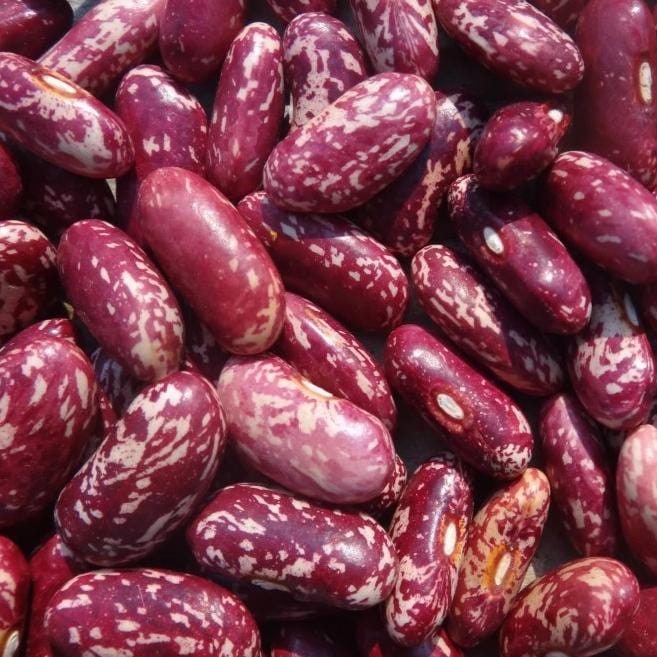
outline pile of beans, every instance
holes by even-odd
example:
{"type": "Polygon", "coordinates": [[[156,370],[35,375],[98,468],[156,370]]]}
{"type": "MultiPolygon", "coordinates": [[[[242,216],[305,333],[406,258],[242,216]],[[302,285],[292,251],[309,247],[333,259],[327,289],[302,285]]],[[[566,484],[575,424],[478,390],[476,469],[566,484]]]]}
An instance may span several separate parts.
{"type": "Polygon", "coordinates": [[[3,0],[0,7],[0,651],[1,657],[560,657],[657,657],[657,197],[657,29],[645,0],[264,0],[102,0],[76,19],[67,0],[3,0]],[[552,551],[550,568],[537,556],[552,551]]]}

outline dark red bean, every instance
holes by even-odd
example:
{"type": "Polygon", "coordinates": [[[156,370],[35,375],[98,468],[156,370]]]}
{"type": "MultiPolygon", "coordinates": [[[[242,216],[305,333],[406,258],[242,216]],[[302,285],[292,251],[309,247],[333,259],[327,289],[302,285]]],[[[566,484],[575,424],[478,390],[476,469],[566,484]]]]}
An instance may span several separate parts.
{"type": "Polygon", "coordinates": [[[307,12],[320,12],[329,14],[334,12],[336,8],[337,0],[267,0],[267,2],[278,18],[285,22],[290,22],[297,16],[307,12]]]}
{"type": "Polygon", "coordinates": [[[315,622],[290,622],[281,625],[277,628],[271,641],[270,657],[355,657],[353,647],[347,637],[337,631],[331,633],[326,627],[315,622]]]}
{"type": "Polygon", "coordinates": [[[640,591],[640,604],[637,612],[628,625],[620,640],[613,648],[614,655],[618,657],[651,657],[657,653],[657,627],[654,621],[654,613],[657,606],[657,585],[640,591]]]}
{"type": "Polygon", "coordinates": [[[398,454],[395,454],[393,469],[392,473],[380,494],[369,501],[358,506],[357,509],[368,515],[378,518],[397,505],[408,481],[408,472],[405,463],[398,454]]]}
{"type": "Polygon", "coordinates": [[[16,334],[0,348],[0,353],[8,350],[14,347],[26,345],[35,340],[40,338],[47,337],[59,338],[69,342],[69,343],[76,346],[76,335],[74,326],[70,320],[63,318],[56,318],[52,319],[47,319],[30,325],[16,334]]]}
{"type": "Polygon", "coordinates": [[[0,219],[5,219],[14,218],[12,216],[18,207],[23,191],[23,183],[20,172],[15,161],[10,152],[5,146],[0,144],[0,178],[2,182],[0,189],[0,219]]]}
{"type": "Polygon", "coordinates": [[[531,0],[531,3],[564,29],[572,27],[577,21],[582,11],[590,0],[531,0]]]}
{"type": "Polygon", "coordinates": [[[11,657],[19,653],[20,647],[23,642],[23,626],[28,615],[30,584],[30,576],[28,564],[20,550],[13,542],[0,535],[0,649],[4,657],[11,657]]]}

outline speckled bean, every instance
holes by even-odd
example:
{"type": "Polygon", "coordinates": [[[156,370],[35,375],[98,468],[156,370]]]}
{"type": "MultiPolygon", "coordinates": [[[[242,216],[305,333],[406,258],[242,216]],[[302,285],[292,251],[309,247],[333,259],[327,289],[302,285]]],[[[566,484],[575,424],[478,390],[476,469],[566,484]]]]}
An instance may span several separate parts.
{"type": "Polygon", "coordinates": [[[516,312],[473,266],[468,258],[442,245],[430,245],[416,253],[411,265],[411,276],[420,303],[426,313],[445,335],[469,357],[501,380],[526,394],[542,396],[554,393],[562,387],[565,379],[559,351],[516,312]]]}
{"type": "Polygon", "coordinates": [[[186,83],[195,83],[203,81],[219,69],[233,40],[244,26],[246,6],[245,0],[177,0],[166,0],[161,21],[159,43],[160,52],[167,68],[175,77],[186,83]]]}
{"type": "Polygon", "coordinates": [[[223,368],[229,357],[228,353],[220,347],[208,328],[201,322],[191,310],[183,305],[183,314],[185,322],[185,347],[186,363],[189,368],[194,368],[211,382],[216,383],[223,368]]]}
{"type": "Polygon", "coordinates": [[[28,342],[22,342],[4,350],[0,356],[0,395],[3,422],[0,449],[0,526],[4,527],[28,520],[50,504],[75,468],[93,429],[97,411],[96,401],[96,385],[92,367],[82,351],[67,341],[50,337],[41,337],[28,342]]]}
{"type": "Polygon", "coordinates": [[[451,186],[448,197],[451,221],[459,238],[482,269],[526,319],[542,330],[563,334],[576,333],[587,325],[591,313],[591,296],[584,276],[564,245],[541,217],[518,196],[508,193],[489,192],[479,185],[473,174],[459,179],[451,186]]]}
{"type": "Polygon", "coordinates": [[[297,16],[309,12],[320,12],[329,14],[333,13],[336,9],[337,0],[267,0],[267,2],[278,18],[285,22],[290,22],[297,16]]]}
{"type": "Polygon", "coordinates": [[[55,518],[62,539],[77,555],[90,563],[108,566],[134,561],[150,553],[188,520],[208,490],[216,471],[225,439],[225,418],[214,388],[200,376],[180,371],[145,389],[135,398],[96,452],[62,491],[56,505],[55,518]]]}
{"type": "Polygon", "coordinates": [[[405,73],[412,73],[431,81],[437,72],[439,60],[438,43],[438,30],[431,0],[350,0],[350,4],[362,34],[364,45],[375,72],[395,71],[405,73]]]}
{"type": "Polygon", "coordinates": [[[135,173],[140,180],[156,169],[166,166],[177,166],[203,175],[205,171],[205,153],[207,142],[207,119],[202,105],[189,91],[177,83],[158,66],[142,65],[131,70],[124,77],[117,91],[115,102],[116,112],[125,123],[135,149],[135,173]]]}
{"type": "Polygon", "coordinates": [[[531,0],[531,3],[564,29],[573,27],[589,0],[531,0]]]}
{"type": "Polygon", "coordinates": [[[391,595],[385,603],[386,630],[394,640],[402,645],[415,646],[427,639],[444,620],[452,602],[473,507],[469,478],[458,461],[448,452],[421,465],[413,474],[399,502],[389,528],[389,532],[400,563],[400,571],[391,595]]]}
{"type": "Polygon", "coordinates": [[[609,458],[599,433],[594,423],[590,421],[574,398],[565,393],[546,402],[541,409],[540,430],[545,471],[550,483],[554,505],[557,509],[567,535],[576,550],[584,556],[614,555],[618,545],[618,522],[615,504],[614,484],[609,458]]]}
{"type": "Polygon", "coordinates": [[[292,102],[292,127],[299,127],[318,115],[345,92],[367,78],[367,69],[360,45],[341,21],[324,13],[313,12],[301,14],[292,20],[285,30],[283,42],[285,77],[289,86],[292,102]]]}
{"type": "Polygon", "coordinates": [[[532,455],[533,438],[527,421],[518,406],[500,390],[473,369],[442,342],[419,326],[405,325],[394,330],[387,339],[385,351],[385,371],[392,386],[430,421],[449,435],[449,446],[458,455],[480,471],[500,479],[513,479],[524,472],[532,455]]]}
{"type": "Polygon", "coordinates": [[[500,636],[501,657],[519,657],[566,654],[570,657],[584,657],[602,652],[617,641],[635,612],[639,601],[639,587],[635,577],[627,567],[615,560],[598,557],[591,557],[570,562],[536,580],[521,592],[503,624],[500,636]]]}
{"type": "Polygon", "coordinates": [[[8,336],[31,323],[52,304],[57,282],[54,247],[40,230],[22,221],[11,220],[0,222],[0,337],[8,336]]]}
{"type": "Polygon", "coordinates": [[[278,140],[284,111],[283,56],[281,39],[274,28],[264,23],[252,23],[239,33],[231,45],[223,65],[215,98],[209,134],[207,155],[208,167],[208,177],[227,197],[235,202],[261,186],[263,167],[278,140]]]}
{"type": "Polygon", "coordinates": [[[624,537],[635,555],[653,574],[657,574],[657,479],[654,472],[657,467],[657,429],[651,425],[643,425],[631,433],[626,439],[621,449],[616,474],[617,480],[618,507],[624,537]]]}
{"type": "Polygon", "coordinates": [[[354,211],[356,221],[394,252],[404,256],[411,256],[431,240],[443,198],[450,184],[459,177],[470,170],[474,148],[484,123],[484,113],[481,107],[464,94],[458,93],[447,96],[436,91],[436,117],[429,141],[414,162],[393,182],[362,206],[354,211]]]}
{"type": "Polygon", "coordinates": [[[139,569],[123,571],[111,570],[79,575],[61,588],[52,598],[46,612],[46,633],[57,655],[61,657],[80,657],[100,653],[138,657],[178,657],[185,654],[212,657],[227,655],[231,657],[256,657],[260,656],[259,632],[251,615],[236,597],[218,585],[195,576],[162,570],[139,569]]]}
{"type": "Polygon", "coordinates": [[[252,354],[264,351],[272,345],[280,332],[284,319],[284,289],[278,273],[266,251],[231,203],[209,183],[195,174],[176,167],[166,167],[153,172],[141,184],[138,199],[139,222],[145,240],[165,274],[225,350],[239,354],[252,354]]]}
{"type": "Polygon", "coordinates": [[[103,347],[98,347],[90,356],[98,384],[104,391],[114,411],[121,416],[132,401],[142,388],[143,384],[132,376],[124,366],[106,351],[103,347]]]}
{"type": "Polygon", "coordinates": [[[462,646],[473,646],[492,635],[501,625],[521,586],[526,572],[537,549],[547,518],[550,500],[550,488],[547,478],[539,469],[528,468],[521,478],[496,492],[475,515],[470,528],[447,627],[448,632],[452,639],[462,646]]]}
{"type": "Polygon", "coordinates": [[[157,39],[159,19],[165,0],[103,0],[92,8],[55,44],[39,60],[40,64],[68,78],[81,87],[98,96],[109,90],[124,72],[142,62],[151,51],[157,39]]]}
{"type": "Polygon", "coordinates": [[[476,148],[473,169],[479,183],[485,188],[495,190],[508,190],[513,189],[535,178],[554,161],[558,153],[558,144],[568,130],[571,120],[563,105],[555,102],[528,102],[524,101],[507,105],[496,112],[487,123],[476,148]]]}
{"type": "Polygon", "coordinates": [[[436,17],[445,31],[471,56],[494,72],[509,78],[518,84],[537,91],[550,94],[561,94],[573,88],[581,81],[584,70],[584,66],[581,55],[572,39],[546,16],[524,0],[434,0],[436,17]]]}
{"type": "Polygon", "coordinates": [[[657,606],[657,586],[640,590],[640,601],[638,611],[628,625],[619,641],[613,648],[613,657],[651,657],[657,653],[657,627],[654,620],[654,613],[657,606]]]}
{"type": "Polygon", "coordinates": [[[19,169],[11,153],[4,145],[0,144],[0,178],[2,182],[0,189],[0,219],[10,219],[18,207],[23,190],[23,183],[19,169]]]}
{"type": "Polygon", "coordinates": [[[189,527],[187,536],[197,562],[213,571],[263,586],[291,592],[297,598],[352,610],[375,606],[389,595],[397,574],[398,564],[391,541],[381,526],[367,516],[335,510],[313,504],[285,493],[250,484],[238,484],[221,490],[189,527]]]}
{"type": "Polygon", "coordinates": [[[603,156],[628,172],[650,189],[657,187],[657,38],[651,10],[644,0],[591,0],[583,10],[577,24],[576,40],[585,62],[585,76],[575,95],[575,115],[577,130],[577,143],[580,148],[603,156]]]}
{"type": "Polygon", "coordinates": [[[582,405],[595,420],[611,429],[631,429],[646,420],[656,388],[655,373],[655,361],[648,337],[643,328],[632,300],[627,289],[619,283],[605,278],[596,272],[591,272],[589,280],[593,301],[593,308],[590,322],[570,343],[568,353],[568,364],[572,385],[582,405]]]}
{"type": "Polygon", "coordinates": [[[176,300],[165,281],[141,249],[120,230],[102,221],[89,220],[75,223],[64,233],[58,247],[57,260],[60,277],[68,298],[83,322],[102,346],[122,363],[135,378],[145,381],[154,381],[176,370],[181,357],[183,333],[183,323],[176,300]]]}
{"type": "Polygon", "coordinates": [[[302,297],[286,292],[286,317],[282,332],[274,348],[275,352],[292,365],[305,377],[314,384],[335,395],[349,400],[380,419],[390,431],[394,428],[397,416],[395,403],[381,367],[356,337],[324,311],[302,297]]]}
{"type": "Polygon", "coordinates": [[[264,189],[274,202],[289,210],[330,213],[346,211],[364,203],[396,178],[418,155],[428,140],[435,120],[435,93],[425,81],[413,75],[398,73],[382,73],[360,83],[348,91],[311,120],[292,132],[276,146],[265,165],[264,174],[264,189]]]}
{"type": "Polygon", "coordinates": [[[30,583],[29,567],[19,548],[7,538],[0,536],[0,647],[3,657],[12,657],[18,653],[22,642],[23,627],[28,614],[30,583]]]}
{"type": "Polygon", "coordinates": [[[570,243],[586,257],[615,276],[633,283],[643,283],[657,280],[657,199],[636,180],[604,158],[582,151],[570,151],[560,154],[542,183],[541,215],[570,243]]]}
{"type": "Polygon", "coordinates": [[[399,455],[395,454],[393,470],[386,484],[381,493],[367,502],[357,506],[357,510],[374,517],[378,518],[397,505],[408,480],[408,473],[406,465],[399,455]]]}
{"type": "Polygon", "coordinates": [[[26,345],[37,339],[45,337],[51,337],[63,339],[73,345],[76,345],[76,336],[74,326],[70,320],[63,318],[53,318],[34,323],[17,333],[7,342],[0,349],[0,353],[8,350],[14,347],[26,345]]]}
{"type": "Polygon", "coordinates": [[[397,260],[382,246],[351,223],[338,216],[324,217],[312,214],[291,213],[281,209],[263,192],[257,192],[248,196],[238,204],[238,210],[258,237],[266,246],[281,274],[287,288],[310,299],[353,328],[365,331],[380,331],[397,325],[403,316],[408,302],[408,281],[397,260]]]}

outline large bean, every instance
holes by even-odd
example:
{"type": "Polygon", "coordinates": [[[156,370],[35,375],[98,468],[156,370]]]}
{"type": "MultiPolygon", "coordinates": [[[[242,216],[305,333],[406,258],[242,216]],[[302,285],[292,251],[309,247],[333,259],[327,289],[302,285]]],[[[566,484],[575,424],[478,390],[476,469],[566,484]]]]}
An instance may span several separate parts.
{"type": "Polygon", "coordinates": [[[16,334],[0,348],[0,353],[4,352],[14,347],[26,345],[35,340],[40,338],[47,337],[59,338],[69,342],[69,343],[76,346],[76,336],[75,329],[72,323],[69,319],[61,318],[53,318],[34,323],[16,334]]]}
{"type": "Polygon", "coordinates": [[[301,599],[354,610],[375,606],[387,597],[397,576],[398,564],[391,541],[381,526],[367,516],[330,509],[312,504],[284,493],[249,484],[238,484],[221,490],[188,528],[188,540],[197,562],[213,571],[263,586],[288,591],[301,599]]]}
{"type": "Polygon", "coordinates": [[[18,654],[22,643],[23,627],[28,614],[30,583],[29,567],[19,548],[7,538],[0,536],[0,647],[3,657],[11,657],[18,654]]]}
{"type": "Polygon", "coordinates": [[[628,625],[619,642],[613,647],[612,657],[651,657],[657,654],[657,627],[654,621],[654,614],[657,607],[657,585],[641,590],[639,609],[628,625]]]}
{"type": "Polygon", "coordinates": [[[408,473],[407,468],[404,462],[397,453],[394,460],[393,471],[381,493],[367,502],[356,507],[360,511],[375,518],[379,518],[392,508],[396,507],[408,481],[408,473]]]}
{"type": "Polygon", "coordinates": [[[385,353],[385,370],[391,385],[429,420],[449,435],[449,445],[455,453],[482,472],[501,479],[513,479],[523,473],[532,455],[533,439],[527,420],[514,402],[472,368],[443,343],[419,326],[405,325],[394,330],[387,339],[385,353]]]}
{"type": "Polygon", "coordinates": [[[289,134],[272,152],[264,168],[264,189],[274,202],[289,210],[326,213],[346,211],[364,203],[396,178],[417,156],[428,140],[435,120],[435,96],[430,86],[417,76],[398,73],[382,73],[360,83],[348,91],[314,118],[289,134]]]}
{"type": "Polygon", "coordinates": [[[329,14],[334,12],[336,8],[337,0],[266,0],[273,11],[283,22],[291,22],[295,17],[307,12],[320,12],[329,14]]]}
{"type": "Polygon", "coordinates": [[[139,221],[146,242],[169,279],[212,333],[222,347],[233,353],[250,354],[262,352],[271,346],[280,332],[284,318],[284,293],[281,280],[268,254],[231,203],[209,183],[193,173],[174,167],[166,167],[151,173],[141,185],[138,200],[139,221]]]}
{"type": "Polygon", "coordinates": [[[11,153],[4,145],[0,144],[0,179],[3,181],[0,190],[0,219],[11,218],[19,204],[23,190],[23,183],[19,169],[11,153]]]}

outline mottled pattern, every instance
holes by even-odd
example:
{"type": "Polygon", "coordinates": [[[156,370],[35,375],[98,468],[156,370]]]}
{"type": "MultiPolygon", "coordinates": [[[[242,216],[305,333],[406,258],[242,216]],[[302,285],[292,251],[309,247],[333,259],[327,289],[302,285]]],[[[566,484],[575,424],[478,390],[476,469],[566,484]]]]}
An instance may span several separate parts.
{"type": "Polygon", "coordinates": [[[405,463],[397,453],[395,455],[393,470],[386,484],[381,493],[369,501],[356,507],[362,512],[373,517],[378,518],[397,505],[408,480],[408,472],[405,463]]]}
{"type": "Polygon", "coordinates": [[[652,657],[657,654],[657,628],[654,614],[657,607],[657,585],[641,590],[639,609],[628,625],[620,640],[614,647],[614,656],[621,657],[652,657]]]}
{"type": "Polygon", "coordinates": [[[238,204],[238,209],[253,231],[265,245],[281,274],[287,288],[317,303],[337,318],[355,329],[366,331],[379,331],[395,326],[401,321],[408,302],[408,281],[398,262],[382,245],[340,216],[324,217],[312,214],[291,213],[281,209],[263,192],[257,192],[248,196],[238,204]]]}
{"type": "Polygon", "coordinates": [[[626,438],[620,453],[616,475],[619,514],[624,537],[633,552],[638,558],[653,574],[657,574],[657,478],[655,474],[657,467],[657,428],[651,425],[643,425],[633,432],[626,438]]]}
{"type": "Polygon", "coordinates": [[[166,276],[223,348],[232,353],[243,354],[259,353],[271,347],[280,332],[284,318],[284,291],[280,277],[265,249],[230,202],[208,182],[191,172],[179,168],[171,167],[157,170],[145,179],[139,190],[138,207],[140,226],[146,242],[166,276]]]}
{"type": "Polygon", "coordinates": [[[135,397],[143,387],[143,383],[135,379],[122,364],[113,357],[102,347],[98,347],[91,355],[91,360],[98,385],[103,389],[115,412],[121,416],[135,397]]]}
{"type": "Polygon", "coordinates": [[[364,45],[374,70],[379,73],[390,71],[415,74],[431,81],[437,72],[439,59],[438,46],[438,30],[431,0],[350,0],[350,4],[362,34],[364,45]]]}
{"type": "Polygon", "coordinates": [[[532,455],[533,439],[528,422],[517,405],[501,391],[467,364],[440,340],[418,326],[404,325],[394,330],[387,339],[385,351],[385,372],[392,387],[423,415],[426,419],[446,433],[448,445],[457,455],[477,469],[498,479],[513,479],[524,472],[532,455]]]}
{"type": "Polygon", "coordinates": [[[416,646],[429,637],[444,620],[451,605],[455,590],[469,523],[472,517],[473,502],[469,479],[459,462],[448,452],[421,465],[414,473],[405,489],[391,522],[389,532],[400,563],[399,574],[391,595],[385,603],[385,614],[388,634],[397,642],[406,646],[416,646]]]}
{"type": "Polygon", "coordinates": [[[368,77],[363,53],[359,44],[347,27],[339,20],[323,13],[305,13],[294,18],[286,28],[283,42],[285,77],[290,90],[292,102],[292,127],[300,127],[316,116],[348,90],[368,77]]]}
{"type": "Polygon", "coordinates": [[[482,269],[526,319],[542,330],[563,334],[576,333],[586,326],[591,314],[591,297],[585,278],[564,245],[541,217],[518,196],[508,193],[489,192],[479,185],[473,174],[459,179],[451,186],[448,197],[451,221],[461,241],[482,269]]]}
{"type": "Polygon", "coordinates": [[[554,161],[558,153],[558,145],[570,126],[571,118],[562,104],[555,102],[518,102],[503,107],[494,114],[486,125],[475,151],[473,169],[479,183],[485,188],[495,190],[508,190],[513,189],[535,178],[554,161]]]}
{"type": "Polygon", "coordinates": [[[4,657],[11,657],[18,653],[19,647],[22,641],[23,626],[28,613],[30,582],[30,575],[28,565],[19,548],[7,538],[0,536],[0,649],[4,657]]]}
{"type": "Polygon", "coordinates": [[[54,318],[40,321],[32,324],[15,335],[0,348],[0,353],[7,351],[15,347],[29,345],[29,343],[37,339],[45,337],[51,337],[63,339],[73,345],[76,345],[76,337],[74,325],[70,320],[63,318],[54,318]]]}
{"type": "Polygon", "coordinates": [[[585,63],[585,74],[582,84],[577,88],[575,100],[576,142],[579,148],[601,155],[628,172],[650,189],[657,187],[657,39],[651,8],[642,0],[591,0],[584,9],[577,24],[577,42],[585,63]]]}
{"type": "Polygon", "coordinates": [[[286,292],[286,319],[280,336],[273,350],[314,384],[335,395],[349,400],[380,419],[390,431],[394,428],[397,417],[396,406],[382,368],[357,338],[327,313],[302,297],[286,292]]]}
{"type": "Polygon", "coordinates": [[[236,597],[221,587],[198,577],[161,570],[141,569],[124,571],[110,570],[79,575],[58,591],[51,600],[46,613],[46,633],[57,655],[64,657],[87,657],[91,655],[102,657],[179,657],[183,655],[195,655],[199,657],[257,657],[261,654],[258,628],[250,613],[236,597]]]}
{"type": "Polygon", "coordinates": [[[389,433],[380,421],[348,400],[337,397],[314,385],[281,359],[274,356],[263,355],[249,358],[231,358],[222,371],[217,388],[226,412],[230,440],[245,461],[278,483],[295,492],[324,501],[339,504],[353,504],[367,501],[380,494],[392,474],[394,461],[394,447],[389,433]]]}
{"type": "Polygon", "coordinates": [[[337,0],[267,0],[267,2],[275,14],[284,22],[290,22],[297,16],[307,12],[320,12],[329,14],[334,12],[336,8],[337,0]]]}
{"type": "Polygon", "coordinates": [[[582,151],[570,151],[560,154],[542,183],[541,214],[560,234],[586,257],[615,276],[633,283],[642,283],[657,280],[657,199],[636,180],[604,158],[582,151]]]}
{"type": "Polygon", "coordinates": [[[2,180],[2,185],[0,188],[0,219],[12,218],[13,214],[17,208],[20,201],[23,190],[23,183],[20,172],[14,159],[11,153],[4,145],[0,144],[0,180],[2,180]]]}
{"type": "Polygon", "coordinates": [[[210,128],[207,157],[208,165],[208,177],[227,197],[235,202],[261,186],[263,167],[278,140],[284,111],[283,56],[281,39],[274,28],[263,23],[251,23],[233,41],[223,65],[215,98],[210,128]]]}
{"type": "Polygon", "coordinates": [[[178,305],[166,282],[143,251],[122,231],[102,221],[90,220],[75,223],[64,233],[58,247],[57,260],[60,277],[67,296],[80,318],[98,341],[109,353],[120,361],[137,380],[155,381],[177,369],[182,352],[183,324],[178,305]]]}
{"type": "Polygon", "coordinates": [[[394,252],[404,256],[411,256],[430,241],[433,235],[443,198],[452,182],[471,169],[474,149],[484,122],[484,109],[464,94],[459,93],[446,96],[436,91],[437,113],[429,141],[411,165],[393,182],[362,206],[354,211],[355,220],[394,252]]]}
{"type": "Polygon", "coordinates": [[[17,53],[34,59],[40,55],[71,27],[73,20],[73,11],[68,0],[5,0],[0,7],[0,51],[17,53]]]}
{"type": "Polygon", "coordinates": [[[7,336],[30,324],[52,304],[57,284],[54,247],[38,229],[22,221],[11,220],[0,222],[0,336],[7,336]]]}
{"type": "Polygon", "coordinates": [[[588,413],[598,422],[611,429],[631,429],[647,419],[656,388],[655,373],[655,359],[647,336],[642,326],[628,289],[619,283],[592,272],[589,278],[593,301],[591,320],[584,330],[570,340],[568,352],[568,366],[572,385],[580,401],[588,413]]]}
{"type": "Polygon", "coordinates": [[[216,384],[222,369],[229,357],[228,353],[220,347],[208,328],[187,308],[183,306],[183,312],[185,323],[185,351],[187,366],[196,369],[211,382],[216,384]]]}
{"type": "Polygon", "coordinates": [[[201,82],[217,71],[221,65],[232,41],[244,26],[246,5],[246,0],[165,0],[165,7],[162,15],[159,39],[159,50],[168,70],[177,78],[186,83],[201,82]]]}
{"type": "Polygon", "coordinates": [[[436,17],[445,31],[471,56],[497,74],[507,77],[518,84],[542,93],[558,94],[568,91],[577,85],[583,77],[584,67],[581,55],[571,38],[546,16],[524,0],[434,0],[436,17]]]}
{"type": "Polygon", "coordinates": [[[346,211],[364,203],[396,178],[418,155],[428,140],[435,120],[435,95],[430,86],[417,76],[399,73],[381,73],[358,84],[312,119],[292,132],[276,146],[265,165],[264,174],[264,189],[274,202],[289,210],[330,213],[346,211]]]}
{"type": "Polygon", "coordinates": [[[596,426],[585,414],[574,398],[564,394],[550,400],[541,408],[540,432],[545,471],[550,482],[554,505],[558,511],[566,534],[577,551],[584,556],[613,556],[618,546],[618,521],[616,509],[615,488],[609,456],[596,426]]]}
{"type": "Polygon", "coordinates": [[[556,23],[565,29],[574,26],[582,11],[590,0],[531,0],[532,4],[549,17],[556,23]]]}
{"type": "Polygon", "coordinates": [[[367,516],[322,507],[284,493],[249,484],[239,484],[222,489],[187,530],[188,540],[197,562],[215,572],[257,584],[264,588],[287,591],[300,599],[355,610],[374,606],[387,597],[397,576],[398,564],[391,541],[381,526],[367,516]]]}
{"type": "Polygon", "coordinates": [[[526,573],[537,549],[547,518],[550,500],[550,488],[547,478],[540,470],[528,468],[520,479],[497,491],[476,514],[471,524],[447,628],[449,634],[459,645],[472,646],[492,635],[502,623],[521,586],[526,573]]]}
{"type": "Polygon", "coordinates": [[[69,79],[81,87],[98,96],[109,90],[123,73],[141,62],[152,50],[157,38],[159,18],[166,0],[102,0],[82,17],[59,41],[40,58],[39,63],[69,79]]]}
{"type": "Polygon", "coordinates": [[[500,638],[500,657],[525,657],[529,655],[567,655],[571,657],[583,657],[600,653],[616,642],[635,612],[639,601],[638,582],[629,569],[618,561],[606,558],[592,557],[570,562],[536,580],[523,590],[511,609],[502,627],[500,638]]]}
{"type": "Polygon", "coordinates": [[[43,337],[5,349],[0,357],[0,526],[4,527],[28,520],[51,503],[76,466],[91,432],[96,415],[96,385],[92,367],[82,351],[67,341],[50,337],[43,337]]]}
{"type": "Polygon", "coordinates": [[[542,396],[556,392],[563,386],[565,378],[559,351],[515,311],[502,296],[473,266],[468,258],[442,245],[429,245],[416,254],[411,265],[411,276],[418,299],[425,312],[447,337],[475,362],[485,368],[499,379],[526,394],[542,396]]]}
{"type": "Polygon", "coordinates": [[[188,90],[176,82],[159,67],[150,65],[143,65],[133,69],[125,75],[116,93],[115,105],[117,114],[122,118],[130,134],[135,151],[135,171],[138,179],[142,179],[152,171],[165,166],[177,166],[203,175],[205,171],[205,153],[207,142],[207,119],[202,105],[188,90]]]}

